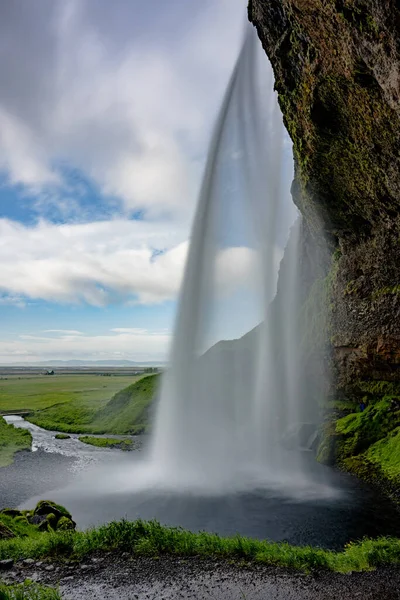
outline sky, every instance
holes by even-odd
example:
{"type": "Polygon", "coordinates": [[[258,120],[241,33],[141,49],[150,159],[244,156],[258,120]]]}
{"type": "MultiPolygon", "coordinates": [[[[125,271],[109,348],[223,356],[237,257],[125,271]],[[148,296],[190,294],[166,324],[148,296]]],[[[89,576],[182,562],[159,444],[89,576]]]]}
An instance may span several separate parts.
{"type": "Polygon", "coordinates": [[[246,0],[114,0],[15,0],[0,3],[0,274],[0,364],[36,362],[57,359],[164,361],[169,347],[194,210],[213,122],[238,51],[246,12],[246,0]]]}

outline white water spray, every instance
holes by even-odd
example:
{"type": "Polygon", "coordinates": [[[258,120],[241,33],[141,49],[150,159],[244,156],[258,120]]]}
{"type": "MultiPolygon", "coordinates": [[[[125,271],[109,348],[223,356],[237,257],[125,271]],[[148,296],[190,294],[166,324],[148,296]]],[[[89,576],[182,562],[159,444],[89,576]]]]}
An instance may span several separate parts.
{"type": "Polygon", "coordinates": [[[286,289],[278,315],[278,323],[270,306],[275,293],[278,267],[282,245],[282,213],[294,215],[289,194],[288,181],[283,181],[284,132],[273,84],[273,74],[261,50],[255,31],[248,25],[242,49],[227,89],[212,138],[191,239],[190,249],[185,273],[169,367],[163,377],[151,458],[162,478],[172,485],[202,489],[220,489],[227,485],[245,485],[257,474],[270,483],[284,483],[302,476],[301,453],[297,450],[288,451],[282,442],[283,433],[300,420],[299,403],[301,383],[296,326],[298,303],[298,224],[292,234],[286,257],[286,289]],[[277,365],[277,345],[281,348],[277,365]]]}

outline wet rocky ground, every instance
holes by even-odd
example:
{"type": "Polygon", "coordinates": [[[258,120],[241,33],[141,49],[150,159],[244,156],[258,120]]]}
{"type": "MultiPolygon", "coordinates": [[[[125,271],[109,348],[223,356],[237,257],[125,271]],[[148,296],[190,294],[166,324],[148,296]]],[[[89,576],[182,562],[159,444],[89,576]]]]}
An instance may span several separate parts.
{"type": "Polygon", "coordinates": [[[363,600],[391,600],[400,599],[400,568],[389,568],[367,573],[336,574],[324,572],[308,575],[277,568],[232,563],[211,559],[164,557],[159,558],[133,557],[126,553],[110,553],[86,558],[83,563],[53,563],[29,560],[14,564],[8,571],[3,571],[1,577],[10,582],[19,582],[30,579],[46,584],[58,585],[64,600],[173,600],[181,599],[220,600],[344,600],[356,598],[363,600]]]}

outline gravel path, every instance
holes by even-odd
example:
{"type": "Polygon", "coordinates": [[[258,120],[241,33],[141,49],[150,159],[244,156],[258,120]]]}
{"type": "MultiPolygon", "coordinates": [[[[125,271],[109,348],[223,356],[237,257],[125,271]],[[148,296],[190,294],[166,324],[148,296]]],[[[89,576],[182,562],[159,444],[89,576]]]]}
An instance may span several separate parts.
{"type": "Polygon", "coordinates": [[[60,590],[65,600],[172,600],[182,599],[219,600],[342,600],[357,598],[364,600],[400,600],[400,569],[392,568],[369,573],[336,574],[322,573],[311,576],[275,568],[258,566],[254,567],[236,566],[224,561],[194,558],[181,559],[172,557],[152,558],[133,558],[126,554],[113,554],[86,559],[83,564],[54,565],[49,563],[17,564],[12,571],[3,575],[10,581],[22,581],[27,578],[50,584],[60,584],[60,590]]]}

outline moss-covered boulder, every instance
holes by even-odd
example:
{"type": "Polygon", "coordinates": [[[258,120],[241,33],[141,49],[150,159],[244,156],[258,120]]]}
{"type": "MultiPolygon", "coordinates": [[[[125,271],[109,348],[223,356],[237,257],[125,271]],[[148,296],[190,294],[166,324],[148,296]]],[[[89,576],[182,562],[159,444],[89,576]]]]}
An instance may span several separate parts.
{"type": "Polygon", "coordinates": [[[64,516],[70,518],[72,517],[68,510],[64,507],[52,501],[47,500],[39,501],[34,511],[34,515],[43,515],[47,516],[47,515],[51,514],[55,515],[58,519],[64,516]]]}
{"type": "Polygon", "coordinates": [[[75,522],[70,518],[64,516],[59,519],[59,520],[55,529],[64,531],[69,530],[73,530],[77,527],[76,526],[75,522]]]}

